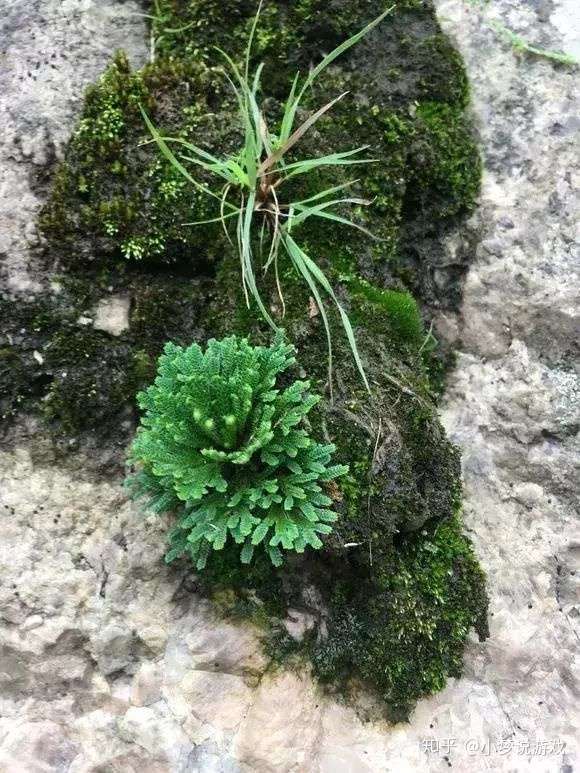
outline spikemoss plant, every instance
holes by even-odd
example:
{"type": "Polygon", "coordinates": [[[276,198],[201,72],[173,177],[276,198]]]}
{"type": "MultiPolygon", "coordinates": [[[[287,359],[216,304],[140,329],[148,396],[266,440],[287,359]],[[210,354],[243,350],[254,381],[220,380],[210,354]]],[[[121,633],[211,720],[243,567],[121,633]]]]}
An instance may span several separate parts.
{"type": "Polygon", "coordinates": [[[158,376],[151,387],[137,396],[144,415],[129,458],[141,468],[128,482],[135,496],[147,496],[150,508],[157,512],[176,511],[179,521],[170,536],[171,547],[165,558],[169,561],[188,554],[198,569],[203,569],[212,550],[222,550],[230,538],[241,546],[241,562],[250,563],[256,546],[263,544],[274,566],[283,563],[281,549],[303,553],[306,547],[321,548],[320,534],[329,534],[338,515],[329,508],[333,501],[323,490],[323,484],[348,472],[347,466],[329,464],[335,446],[319,444],[309,436],[304,419],[321,397],[309,393],[309,382],[294,381],[283,389],[276,386],[277,377],[295,363],[294,350],[279,334],[271,347],[252,347],[247,340],[232,336],[221,341],[209,340],[205,353],[196,343],[185,349],[169,343],[159,361],[158,376]]]}

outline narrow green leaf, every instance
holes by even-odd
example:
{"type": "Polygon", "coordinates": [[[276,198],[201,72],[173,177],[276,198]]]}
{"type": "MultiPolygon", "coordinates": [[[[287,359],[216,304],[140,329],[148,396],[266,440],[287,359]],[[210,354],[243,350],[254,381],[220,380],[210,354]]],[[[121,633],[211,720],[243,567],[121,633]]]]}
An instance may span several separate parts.
{"type": "Polygon", "coordinates": [[[279,327],[274,323],[263,302],[261,296],[257,287],[253,267],[251,243],[251,228],[256,194],[253,190],[249,196],[246,206],[241,235],[241,255],[243,270],[245,281],[264,318],[275,332],[279,327]]]}
{"type": "Polygon", "coordinates": [[[332,287],[324,274],[316,264],[303,252],[304,262],[311,273],[333,299],[337,307],[358,369],[369,393],[371,392],[358,350],[353,330],[349,319],[337,298],[332,287]]]}
{"type": "Polygon", "coordinates": [[[302,205],[308,204],[326,197],[342,190],[355,184],[359,179],[355,179],[346,183],[329,188],[318,193],[306,199],[301,200],[296,202],[293,202],[293,206],[298,207],[302,205]]]}
{"type": "Polygon", "coordinates": [[[323,59],[310,73],[299,95],[299,101],[306,91],[313,83],[320,74],[337,58],[353,46],[379,24],[388,14],[394,10],[395,5],[392,5],[357,33],[336,47],[330,54],[326,55],[323,59]]]}
{"type": "Polygon", "coordinates": [[[179,144],[187,148],[190,152],[194,153],[207,162],[216,166],[221,166],[225,164],[210,153],[187,141],[180,138],[161,136],[161,139],[166,143],[174,143],[179,144]]]}
{"type": "Polygon", "coordinates": [[[292,148],[319,119],[340,100],[349,92],[345,92],[319,109],[312,115],[273,153],[266,158],[259,167],[257,175],[261,177],[282,158],[285,153],[292,148]]]}
{"type": "MultiPolygon", "coordinates": [[[[306,208],[298,207],[299,210],[303,210],[294,219],[294,224],[297,225],[306,219],[311,216],[318,217],[338,222],[361,231],[375,240],[380,240],[374,234],[364,227],[344,217],[325,210],[323,204],[316,207],[306,208]]],[[[329,202],[328,207],[342,201],[346,202],[350,201],[345,199],[334,202],[329,202]]],[[[351,203],[362,203],[362,201],[352,199],[351,203]]]]}
{"type": "Polygon", "coordinates": [[[223,214],[217,217],[210,219],[198,221],[182,223],[181,225],[186,226],[195,226],[214,223],[217,222],[223,222],[225,219],[233,217],[239,214],[241,210],[236,210],[227,214],[223,214]]]}
{"type": "Polygon", "coordinates": [[[298,104],[295,100],[295,96],[300,73],[297,73],[292,84],[288,99],[286,103],[280,131],[280,143],[283,144],[291,134],[295,115],[298,104]]]}
{"type": "Polygon", "coordinates": [[[249,71],[251,52],[255,33],[261,12],[263,4],[263,0],[260,0],[256,14],[253,21],[247,45],[246,49],[245,62],[245,79],[246,83],[249,82],[249,71]]]}
{"type": "Polygon", "coordinates": [[[227,183],[234,184],[239,183],[239,180],[232,173],[226,164],[215,165],[207,163],[197,158],[184,155],[179,156],[182,160],[187,161],[201,167],[206,170],[218,176],[227,183]]]}
{"type": "Polygon", "coordinates": [[[304,260],[305,254],[288,234],[283,235],[283,242],[292,261],[299,272],[303,276],[311,291],[321,315],[323,322],[327,339],[327,343],[329,363],[328,368],[330,397],[332,403],[333,397],[332,370],[332,340],[329,323],[323,303],[315,283],[304,260]]]}

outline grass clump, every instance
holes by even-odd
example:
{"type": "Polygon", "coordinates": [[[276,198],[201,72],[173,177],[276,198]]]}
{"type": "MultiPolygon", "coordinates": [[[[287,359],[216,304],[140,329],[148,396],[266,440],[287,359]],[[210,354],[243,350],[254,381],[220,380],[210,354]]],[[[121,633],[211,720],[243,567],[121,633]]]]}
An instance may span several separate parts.
{"type": "Polygon", "coordinates": [[[326,276],[294,238],[291,232],[311,217],[357,228],[368,235],[368,230],[338,212],[341,205],[370,205],[369,200],[347,195],[345,191],[356,181],[329,186],[301,200],[284,195],[290,181],[297,176],[310,175],[323,167],[338,167],[371,163],[372,160],[359,158],[365,147],[289,162],[288,154],[323,115],[345,96],[345,92],[324,105],[295,129],[296,115],[305,95],[329,65],[378,25],[393,8],[388,9],[357,33],[332,50],[310,73],[301,86],[296,74],[286,102],[278,133],[271,132],[258,102],[263,64],[250,76],[252,44],[262,5],[261,1],[251,29],[245,56],[245,65],[242,72],[227,53],[218,49],[229,66],[230,74],[226,76],[236,96],[239,117],[244,133],[243,148],[234,155],[220,159],[198,146],[181,139],[164,137],[159,133],[143,109],[143,115],[148,128],[163,154],[175,169],[198,190],[216,200],[216,217],[188,224],[201,226],[220,221],[230,242],[234,244],[227,221],[235,219],[235,237],[241,265],[241,280],[247,304],[251,295],[265,319],[273,329],[277,327],[265,305],[257,285],[253,241],[258,228],[262,245],[266,233],[270,244],[262,264],[264,272],[273,264],[282,309],[285,303],[278,277],[278,254],[280,247],[284,249],[297,273],[303,278],[317,305],[327,332],[329,356],[329,385],[332,393],[332,345],[329,326],[320,291],[327,293],[336,304],[358,368],[366,387],[370,390],[358,351],[350,322],[326,276]],[[214,190],[201,184],[183,164],[193,164],[221,179],[221,190],[214,190]],[[177,144],[187,151],[176,156],[170,148],[169,144],[177,144]],[[231,193],[236,197],[235,206],[229,199],[231,193]]]}
{"type": "Polygon", "coordinates": [[[250,563],[256,546],[263,544],[272,563],[278,567],[283,561],[281,549],[303,553],[306,547],[321,548],[320,535],[330,533],[337,515],[329,508],[332,502],[321,486],[348,472],[345,465],[329,465],[334,446],[316,443],[305,428],[305,417],[321,398],[308,393],[309,382],[294,381],[284,389],[276,388],[277,378],[294,363],[293,347],[285,344],[280,336],[271,347],[252,347],[246,340],[232,337],[219,341],[209,340],[205,353],[196,343],[186,349],[167,343],[155,383],[137,398],[143,413],[141,428],[133,444],[130,457],[140,468],[129,484],[135,496],[145,496],[155,512],[177,511],[179,521],[172,533],[168,562],[187,554],[198,569],[204,568],[211,550],[222,550],[230,539],[241,546],[241,563],[250,563]]]}

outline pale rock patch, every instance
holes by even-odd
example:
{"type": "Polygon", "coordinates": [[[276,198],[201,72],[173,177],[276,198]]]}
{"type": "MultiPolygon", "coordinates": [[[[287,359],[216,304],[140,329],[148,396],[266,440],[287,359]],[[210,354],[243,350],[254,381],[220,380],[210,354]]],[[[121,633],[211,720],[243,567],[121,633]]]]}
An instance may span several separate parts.
{"type": "Polygon", "coordinates": [[[96,306],[94,313],[93,327],[97,330],[103,331],[115,336],[119,336],[130,327],[129,315],[131,303],[130,297],[123,295],[118,295],[105,298],[100,300],[96,306]]]}

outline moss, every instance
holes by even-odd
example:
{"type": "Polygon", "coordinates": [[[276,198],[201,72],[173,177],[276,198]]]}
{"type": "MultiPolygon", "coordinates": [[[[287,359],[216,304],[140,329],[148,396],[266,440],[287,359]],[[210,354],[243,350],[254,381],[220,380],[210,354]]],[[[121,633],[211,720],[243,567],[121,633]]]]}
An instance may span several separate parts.
{"type": "Polygon", "coordinates": [[[4,428],[9,426],[7,419],[14,417],[19,411],[28,410],[44,397],[53,376],[46,372],[44,357],[44,349],[48,340],[56,332],[63,319],[62,307],[58,304],[52,304],[44,297],[34,303],[28,298],[14,299],[0,296],[0,319],[2,323],[0,327],[0,414],[4,428]]]}
{"type": "Polygon", "coordinates": [[[9,419],[22,409],[41,415],[57,436],[97,436],[121,443],[131,434],[136,391],[148,385],[154,374],[156,361],[166,340],[187,343],[204,335],[201,319],[206,301],[211,292],[205,280],[169,275],[153,278],[149,275],[133,275],[104,269],[77,275],[70,273],[60,278],[56,294],[47,293],[38,299],[0,299],[0,414],[9,419]],[[94,307],[116,290],[132,297],[131,328],[119,338],[93,328],[94,307]]]}
{"type": "MultiPolygon", "coordinates": [[[[190,190],[151,145],[139,146],[148,136],[137,106],[142,103],[162,130],[224,153],[236,152],[241,141],[228,87],[214,65],[221,63],[214,47],[218,44],[240,59],[256,6],[244,0],[224,2],[162,0],[156,29],[158,60],[138,72],[131,72],[124,56],[119,55],[97,85],[88,90],[83,118],[68,150],[42,220],[53,251],[69,262],[123,256],[130,261],[179,262],[201,272],[228,249],[218,224],[203,229],[183,227],[183,223],[216,215],[211,200],[190,190]]],[[[309,246],[356,265],[366,278],[386,282],[405,275],[400,262],[407,264],[401,233],[410,232],[415,245],[436,229],[438,224],[472,207],[480,166],[461,112],[467,96],[466,76],[456,52],[439,30],[430,3],[412,1],[397,5],[391,17],[325,75],[312,98],[312,107],[346,89],[353,95],[338,105],[303,142],[301,153],[318,153],[367,143],[381,163],[365,169],[365,182],[352,191],[373,199],[372,212],[359,212],[360,223],[371,226],[381,241],[362,244],[356,233],[338,236],[333,228],[322,229],[309,246]],[[442,105],[440,114],[427,113],[427,104],[442,105]]],[[[296,3],[270,3],[264,10],[256,40],[255,61],[266,60],[267,118],[275,123],[296,68],[305,71],[314,59],[353,31],[353,17],[364,23],[384,9],[380,0],[335,0],[331,13],[323,0],[302,0],[296,3]]],[[[411,282],[413,292],[422,286],[411,282]]],[[[321,172],[320,186],[327,180],[321,172]]]]}
{"type": "Polygon", "coordinates": [[[155,281],[135,282],[132,287],[133,293],[133,302],[130,315],[130,337],[154,360],[160,355],[165,342],[169,340],[182,345],[188,345],[192,340],[203,337],[203,316],[207,300],[213,289],[210,282],[205,280],[188,280],[184,278],[166,276],[168,277],[156,277],[155,281]]]}
{"type": "Polygon", "coordinates": [[[52,371],[53,379],[44,403],[44,412],[47,419],[53,422],[57,421],[59,430],[74,435],[83,430],[92,430],[110,422],[112,418],[117,419],[125,407],[130,410],[137,383],[131,360],[130,348],[125,344],[111,342],[110,337],[91,329],[63,330],[54,338],[47,352],[48,366],[52,371]]]}
{"type": "Polygon", "coordinates": [[[447,378],[455,365],[457,360],[457,356],[455,351],[446,341],[431,340],[425,348],[423,354],[426,368],[429,374],[429,379],[432,393],[437,398],[441,397],[445,390],[447,382],[447,378]]]}
{"type": "Polygon", "coordinates": [[[420,71],[419,90],[419,101],[427,100],[448,104],[460,110],[465,107],[469,98],[469,85],[460,55],[446,36],[440,33],[436,33],[423,39],[416,49],[415,55],[418,60],[418,67],[420,71]]]}
{"type": "MultiPolygon", "coordinates": [[[[402,342],[420,343],[424,336],[423,324],[417,303],[410,293],[388,289],[382,290],[363,280],[355,277],[348,283],[356,303],[365,301],[374,307],[375,314],[379,309],[386,316],[392,335],[399,337],[402,342]]],[[[372,315],[367,311],[367,318],[372,320],[372,315]]]]}
{"type": "Polygon", "coordinates": [[[472,209],[479,191],[481,164],[478,152],[474,146],[469,125],[462,110],[454,106],[436,102],[423,102],[417,108],[418,127],[411,148],[410,160],[412,173],[405,203],[408,208],[412,207],[429,214],[434,220],[452,217],[463,211],[472,209]]]}
{"type": "Polygon", "coordinates": [[[486,617],[487,605],[484,577],[469,541],[463,534],[460,518],[453,517],[428,527],[420,534],[405,540],[383,565],[375,565],[372,579],[358,587],[339,582],[332,595],[327,637],[310,645],[315,670],[324,681],[346,683],[355,674],[374,688],[385,701],[392,719],[406,719],[417,700],[442,689],[448,677],[461,677],[463,652],[470,629],[474,627],[482,639],[488,636],[486,617]]]}
{"type": "MultiPolygon", "coordinates": [[[[442,235],[474,206],[481,166],[463,110],[469,92],[460,59],[437,25],[431,1],[403,0],[388,21],[328,70],[305,106],[305,112],[347,90],[351,93],[304,138],[300,153],[316,155],[364,144],[380,162],[364,168],[364,181],[353,184],[353,194],[373,198],[373,206],[356,213],[358,221],[378,236],[375,241],[331,224],[301,228],[296,237],[325,272],[355,326],[357,340],[372,387],[371,398],[362,386],[338,315],[328,307],[334,345],[334,402],[329,396],[325,329],[307,291],[287,260],[279,260],[286,316],[271,275],[264,277],[261,291],[272,313],[299,348],[298,376],[309,378],[324,398],[312,415],[313,433],[337,444],[336,461],[350,464],[350,473],[333,492],[341,518],[323,550],[289,562],[280,572],[258,562],[251,572],[240,566],[235,545],[214,556],[198,582],[224,613],[248,617],[274,632],[279,654],[299,651],[312,659],[322,680],[347,683],[350,676],[374,684],[396,718],[406,715],[417,698],[440,688],[448,675],[459,675],[466,634],[472,624],[484,635],[485,598],[482,575],[456,516],[460,498],[459,457],[440,426],[434,397],[441,376],[416,303],[440,305],[457,302],[456,291],[433,281],[436,250],[442,235]],[[289,607],[305,608],[321,621],[312,637],[290,646],[281,623],[289,607]],[[312,604],[311,589],[316,587],[321,605],[312,604]]],[[[14,374],[14,390],[7,389],[9,410],[24,402],[41,410],[57,432],[98,436],[121,445],[132,430],[134,392],[150,380],[165,340],[186,344],[232,333],[251,336],[253,343],[269,342],[272,334],[242,296],[238,261],[217,225],[189,229],[184,223],[216,215],[211,201],[186,186],[150,143],[139,109],[141,103],[162,131],[227,155],[239,150],[240,136],[230,91],[216,67],[216,43],[240,59],[255,9],[254,0],[160,0],[161,14],[155,25],[157,62],[134,72],[119,53],[99,82],[88,90],[82,119],[56,175],[52,195],[41,217],[51,256],[67,271],[62,293],[18,316],[0,345],[0,389],[14,374]],[[130,329],[117,339],[77,322],[111,291],[131,296],[130,329]]],[[[266,59],[267,119],[274,126],[292,77],[385,8],[380,0],[281,0],[266,4],[256,40],[255,60],[266,59]]],[[[342,177],[321,169],[316,179],[296,181],[295,195],[349,180],[346,168],[342,177]]]]}
{"type": "MultiPolygon", "coordinates": [[[[149,138],[139,108],[141,104],[163,130],[186,139],[193,133],[202,133],[214,100],[224,100],[223,86],[203,65],[187,62],[160,62],[136,72],[131,72],[125,54],[119,53],[97,84],[87,90],[83,117],[68,147],[66,159],[57,172],[52,194],[41,216],[41,224],[53,252],[64,263],[85,263],[96,258],[121,256],[132,261],[172,262],[192,259],[191,249],[203,250],[202,261],[207,259],[209,230],[201,246],[196,230],[182,225],[193,218],[204,219],[210,215],[206,198],[191,192],[181,177],[159,157],[155,147],[141,144],[149,138]]],[[[226,146],[229,129],[223,120],[224,131],[213,133],[226,146]]],[[[221,233],[217,227],[213,232],[219,242],[221,233]]]]}
{"type": "Polygon", "coordinates": [[[0,419],[5,420],[14,414],[23,398],[22,392],[23,386],[26,382],[26,368],[21,356],[16,348],[11,346],[6,346],[0,349],[0,419]]]}

